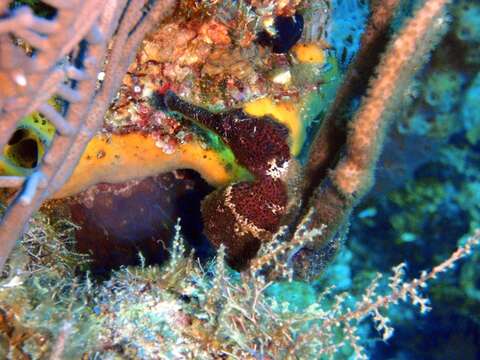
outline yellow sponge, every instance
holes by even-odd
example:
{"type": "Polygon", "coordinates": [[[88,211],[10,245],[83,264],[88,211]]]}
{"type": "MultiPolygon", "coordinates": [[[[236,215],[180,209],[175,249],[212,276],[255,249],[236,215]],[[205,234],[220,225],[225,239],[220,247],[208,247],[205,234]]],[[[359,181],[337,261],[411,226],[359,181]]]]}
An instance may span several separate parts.
{"type": "Polygon", "coordinates": [[[326,56],[324,51],[319,44],[311,43],[299,43],[292,48],[292,52],[298,61],[302,63],[307,63],[322,64],[326,61],[326,56]]]}
{"type": "Polygon", "coordinates": [[[283,101],[277,102],[268,97],[265,97],[246,103],[243,108],[246,113],[255,117],[270,116],[288,128],[290,132],[291,150],[293,156],[297,156],[300,151],[304,141],[305,135],[305,129],[301,122],[301,108],[299,104],[288,101],[283,101]]]}
{"type": "Polygon", "coordinates": [[[232,180],[243,176],[242,169],[232,163],[220,152],[211,149],[207,149],[197,141],[178,145],[174,154],[167,154],[155,144],[155,139],[148,135],[137,133],[104,136],[96,135],[90,142],[74,172],[68,182],[53,197],[60,198],[72,195],[86,189],[90,186],[102,182],[119,183],[138,178],[142,178],[182,168],[188,168],[198,171],[205,180],[215,186],[226,184],[232,180]]]}

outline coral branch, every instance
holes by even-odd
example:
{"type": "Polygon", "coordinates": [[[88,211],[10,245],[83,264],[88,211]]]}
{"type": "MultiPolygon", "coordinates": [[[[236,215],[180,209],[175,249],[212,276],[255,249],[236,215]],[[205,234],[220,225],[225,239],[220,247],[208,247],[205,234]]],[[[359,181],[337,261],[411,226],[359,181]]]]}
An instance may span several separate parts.
{"type": "Polygon", "coordinates": [[[309,160],[306,166],[307,181],[312,183],[306,184],[307,190],[318,185],[318,179],[323,179],[327,174],[329,168],[333,166],[340,150],[344,146],[347,137],[346,130],[346,109],[353,98],[365,92],[365,85],[373,73],[388,43],[390,23],[399,2],[398,0],[378,1],[374,8],[366,30],[362,36],[360,48],[348,70],[344,80],[328,113],[323,120],[311,147],[309,160]]]}
{"type": "MultiPolygon", "coordinates": [[[[358,111],[349,125],[350,131],[347,138],[345,154],[322,182],[312,191],[308,202],[317,212],[316,221],[312,222],[313,227],[327,226],[325,234],[319,237],[312,248],[306,247],[297,254],[294,263],[296,276],[305,277],[315,276],[322,267],[317,264],[326,262],[321,260],[334,254],[337,247],[334,237],[338,232],[341,225],[345,223],[352,209],[358,201],[373,185],[373,175],[387,126],[395,101],[395,96],[405,89],[408,82],[436,44],[445,20],[441,15],[448,0],[427,0],[408,22],[389,46],[376,72],[376,76],[370,81],[369,89],[358,111]]],[[[320,160],[319,167],[323,166],[320,160]]]]}
{"type": "MultiPolygon", "coordinates": [[[[0,268],[3,267],[7,257],[13,247],[18,236],[21,232],[26,222],[35,210],[40,206],[42,201],[45,199],[44,194],[45,187],[53,177],[64,160],[65,156],[65,150],[71,147],[74,139],[73,134],[68,134],[71,136],[58,136],[54,138],[52,145],[42,164],[35,174],[42,174],[42,179],[41,184],[36,180],[39,176],[28,179],[25,184],[23,189],[16,197],[10,205],[2,220],[2,226],[3,230],[0,235],[0,268]]],[[[86,95],[83,101],[71,104],[66,119],[55,110],[51,109],[53,117],[57,117],[66,123],[74,129],[78,129],[83,119],[90,95],[95,91],[95,78],[99,68],[99,61],[91,62],[85,61],[84,65],[92,80],[88,80],[81,82],[78,86],[78,90],[86,95]]],[[[88,54],[92,59],[101,57],[104,52],[105,46],[103,43],[100,45],[92,45],[89,49],[88,54]]]]}
{"type": "Polygon", "coordinates": [[[3,148],[11,136],[19,120],[30,113],[51,98],[65,78],[65,68],[61,65],[57,65],[59,59],[70,53],[91,28],[98,17],[102,9],[95,0],[83,1],[80,7],[65,6],[72,2],[66,1],[62,2],[64,6],[58,8],[58,13],[55,19],[50,21],[34,15],[29,7],[20,7],[0,22],[0,41],[2,49],[2,56],[0,60],[0,77],[5,79],[0,88],[0,94],[2,98],[0,120],[0,148],[3,148]],[[11,41],[10,35],[23,40],[27,45],[35,47],[36,53],[35,58],[30,57],[21,49],[11,41]]]}
{"type": "Polygon", "coordinates": [[[435,23],[444,21],[441,17],[444,6],[449,2],[446,0],[429,0],[423,6],[405,26],[390,45],[377,71],[377,75],[370,84],[370,89],[361,106],[350,125],[351,133],[348,138],[345,157],[336,168],[332,174],[332,178],[336,186],[347,196],[361,196],[371,187],[375,166],[383,140],[387,121],[391,115],[392,105],[395,100],[394,96],[400,92],[411,77],[415,69],[411,64],[418,65],[418,61],[424,60],[435,43],[429,36],[429,32],[438,27],[435,23]],[[427,47],[420,42],[430,43],[427,47]]]}
{"type": "MultiPolygon", "coordinates": [[[[0,76],[10,80],[0,87],[0,95],[10,95],[10,98],[2,96],[3,115],[0,119],[0,149],[8,141],[20,118],[37,109],[53,122],[61,136],[55,137],[51,146],[38,170],[24,183],[24,188],[11,203],[2,220],[2,232],[0,236],[0,268],[2,267],[25,223],[35,210],[66,181],[76,165],[88,142],[103,121],[103,116],[118,88],[123,76],[136,53],[138,45],[149,31],[165,16],[169,15],[175,4],[175,0],[155,2],[145,16],[146,1],[106,1],[99,5],[97,1],[69,2],[57,0],[52,3],[58,6],[58,16],[51,21],[34,16],[29,8],[20,8],[0,23],[1,35],[0,44],[5,51],[0,60],[0,76]],[[29,45],[38,48],[38,56],[30,58],[17,46],[9,41],[8,32],[25,39],[29,45]],[[97,88],[97,76],[103,64],[106,51],[106,41],[114,36],[105,71],[107,80],[97,88]],[[60,112],[46,102],[55,93],[69,105],[60,112]],[[71,63],[66,65],[57,65],[69,53],[74,54],[71,63]],[[79,83],[69,82],[67,86],[64,82],[69,74],[79,83]],[[39,42],[38,34],[49,37],[39,42]],[[17,68],[11,62],[15,58],[17,68]]],[[[21,180],[8,178],[2,181],[11,185],[18,184],[21,180]]]]}
{"type": "Polygon", "coordinates": [[[101,125],[106,111],[121,84],[122,79],[134,57],[138,46],[149,31],[166,17],[170,15],[174,9],[176,4],[176,0],[162,0],[155,3],[144,18],[138,19],[142,13],[138,7],[138,1],[133,10],[133,14],[129,16],[124,15],[111,45],[111,51],[108,57],[108,62],[104,70],[105,74],[105,80],[92,102],[84,125],[80,131],[78,136],[74,144],[69,150],[66,161],[59,170],[55,177],[47,195],[49,197],[59,190],[64,183],[68,180],[90,140],[101,125]]]}
{"type": "MultiPolygon", "coordinates": [[[[355,358],[362,359],[367,359],[360,337],[356,333],[360,323],[371,315],[377,330],[385,341],[393,335],[393,329],[390,324],[390,320],[384,312],[392,306],[402,301],[419,306],[421,314],[430,311],[428,299],[421,292],[437,277],[457,265],[459,261],[472,253],[473,249],[480,244],[480,230],[477,229],[469,238],[452,253],[450,257],[429,271],[422,271],[419,277],[409,280],[405,279],[405,264],[400,264],[392,268],[393,273],[388,280],[388,290],[383,291],[378,288],[383,277],[380,273],[373,280],[364,292],[361,298],[352,309],[348,302],[346,293],[336,295],[334,305],[329,309],[320,311],[307,320],[319,320],[318,324],[309,329],[308,333],[300,334],[290,349],[289,355],[294,355],[304,347],[308,347],[310,342],[319,340],[321,345],[319,354],[334,354],[346,345],[351,346],[355,354],[355,358]],[[340,343],[332,337],[340,331],[344,334],[340,343]]],[[[328,290],[323,293],[323,297],[329,295],[328,290]]]]}

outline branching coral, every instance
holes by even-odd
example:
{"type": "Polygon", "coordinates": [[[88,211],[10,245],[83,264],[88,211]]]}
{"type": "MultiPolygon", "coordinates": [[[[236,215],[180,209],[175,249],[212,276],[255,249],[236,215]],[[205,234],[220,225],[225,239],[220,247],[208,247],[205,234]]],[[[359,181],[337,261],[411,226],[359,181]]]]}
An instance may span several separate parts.
{"type": "MultiPolygon", "coordinates": [[[[316,213],[310,226],[317,227],[321,224],[328,225],[327,236],[322,236],[312,247],[300,251],[297,255],[296,269],[301,276],[310,276],[304,270],[312,271],[324,252],[329,253],[336,243],[328,242],[343,223],[354,205],[370,188],[373,182],[373,174],[382,144],[388,119],[395,107],[395,100],[405,87],[415,70],[426,58],[438,39],[446,20],[441,16],[448,1],[438,1],[432,0],[425,3],[405,25],[398,35],[393,39],[370,81],[370,87],[352,121],[348,125],[348,133],[345,124],[339,125],[336,111],[341,111],[340,104],[335,104],[313,143],[310,160],[306,170],[311,174],[306,178],[314,182],[307,185],[306,194],[310,195],[308,208],[314,208],[316,213]],[[345,154],[341,155],[336,152],[345,145],[345,154]],[[312,249],[317,248],[317,253],[312,249]]],[[[394,1],[378,4],[372,16],[371,23],[364,36],[361,53],[376,51],[374,45],[379,38],[383,41],[382,32],[386,30],[384,24],[391,15],[398,2],[394,1]]],[[[348,86],[356,86],[357,68],[364,69],[363,58],[359,56],[347,78],[353,80],[342,88],[337,102],[344,102],[344,91],[348,91],[348,86]]]]}
{"type": "MultiPolygon", "coordinates": [[[[229,359],[265,359],[328,358],[353,354],[357,358],[366,358],[365,341],[360,336],[362,322],[370,317],[384,342],[393,334],[387,311],[400,302],[416,305],[422,313],[430,311],[430,305],[423,292],[425,288],[471,253],[480,244],[480,232],[475,232],[447,258],[434,267],[411,279],[406,279],[404,263],[394,267],[391,276],[376,276],[353,303],[347,294],[329,288],[313,295],[315,302],[300,309],[289,306],[271,291],[275,285],[267,281],[255,267],[239,275],[228,268],[224,262],[225,248],[221,246],[214,261],[205,268],[188,254],[177,223],[169,261],[163,266],[125,268],[113,273],[110,279],[96,283],[87,279],[79,283],[72,271],[64,273],[61,259],[51,266],[41,268],[42,275],[10,269],[10,277],[1,282],[0,307],[5,311],[0,313],[0,338],[6,346],[0,347],[6,357],[13,354],[50,356],[59,352],[64,358],[97,357],[127,357],[147,359],[174,359],[191,358],[208,360],[223,357],[229,359]]],[[[275,255],[283,252],[285,243],[278,243],[272,247],[266,247],[257,259],[259,263],[270,263],[275,255]]],[[[16,255],[30,248],[23,243],[17,250],[16,255]]],[[[292,289],[300,284],[288,283],[292,289]]],[[[298,236],[317,235],[304,233],[298,236]]]]}
{"type": "Polygon", "coordinates": [[[138,44],[153,25],[169,12],[174,1],[157,2],[148,12],[147,16],[143,17],[143,1],[129,3],[112,1],[104,2],[100,7],[96,1],[75,2],[76,1],[45,1],[58,10],[55,18],[50,20],[34,15],[28,7],[21,7],[9,13],[7,1],[2,3],[0,11],[8,15],[1,20],[0,27],[2,53],[1,74],[5,80],[2,84],[2,110],[0,148],[4,147],[13,133],[18,120],[37,109],[54,124],[58,133],[42,163],[28,179],[7,177],[0,180],[2,186],[19,186],[25,181],[23,189],[12,202],[2,220],[2,231],[0,237],[0,267],[4,263],[25,223],[36,208],[65,181],[72,171],[88,141],[98,127],[109,104],[138,44]],[[107,78],[98,88],[96,81],[104,59],[108,39],[114,37],[105,71],[107,78]],[[35,57],[30,56],[12,41],[11,35],[24,41],[35,49],[35,57]],[[61,98],[65,105],[60,113],[47,103],[54,93],[61,98]],[[71,53],[71,62],[58,63],[71,53]],[[128,15],[119,18],[123,10],[128,15]],[[64,149],[69,149],[68,156],[64,149]]]}
{"type": "MultiPolygon", "coordinates": [[[[60,135],[54,140],[48,156],[45,157],[44,162],[26,182],[23,190],[16,198],[3,219],[5,231],[2,231],[0,262],[2,266],[25,222],[32,213],[34,207],[39,206],[44,197],[45,188],[57,173],[66,155],[63,149],[71,145],[83,120],[84,110],[95,90],[95,81],[85,81],[86,78],[95,79],[104,49],[104,43],[100,35],[102,31],[106,33],[110,31],[108,25],[101,30],[97,21],[101,8],[95,5],[95,1],[85,2],[80,15],[71,7],[72,3],[58,2],[58,19],[49,21],[33,15],[28,7],[19,8],[9,17],[2,21],[3,71],[6,81],[3,85],[1,148],[5,145],[13,133],[18,120],[32,111],[38,109],[54,123],[60,135]],[[81,61],[78,66],[58,66],[57,61],[72,51],[79,41],[88,35],[91,42],[85,63],[77,56],[74,61],[81,61]],[[71,105],[65,119],[64,115],[53,108],[46,102],[55,92],[71,105]],[[23,39],[37,50],[38,56],[30,57],[11,41],[10,33],[23,39]],[[70,28],[76,35],[72,38],[64,29],[70,28]],[[72,79],[69,85],[64,84],[64,79],[72,79]],[[85,17],[89,21],[81,21],[85,17]],[[62,21],[65,25],[59,26],[62,21]]],[[[21,184],[25,180],[19,178],[16,182],[21,184]]],[[[12,178],[6,178],[7,182],[11,182],[12,178]]]]}

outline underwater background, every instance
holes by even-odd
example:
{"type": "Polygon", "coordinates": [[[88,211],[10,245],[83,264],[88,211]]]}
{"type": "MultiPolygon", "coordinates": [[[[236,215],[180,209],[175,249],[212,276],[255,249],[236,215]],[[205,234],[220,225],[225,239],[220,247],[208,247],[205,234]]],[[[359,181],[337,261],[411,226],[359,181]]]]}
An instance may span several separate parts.
{"type": "MultiPolygon", "coordinates": [[[[422,269],[430,268],[442,258],[446,257],[463,237],[479,225],[480,215],[480,93],[480,3],[473,1],[454,1],[451,7],[451,26],[426,66],[420,71],[411,90],[412,104],[403,108],[395,115],[376,174],[376,184],[352,215],[350,231],[345,246],[333,264],[328,268],[321,284],[331,283],[353,292],[364,287],[366,281],[378,271],[384,272],[406,259],[409,272],[416,273],[422,269]]],[[[391,316],[395,325],[395,335],[386,342],[372,340],[370,357],[376,359],[480,359],[480,257],[477,252],[469,261],[458,266],[442,280],[431,285],[428,291],[433,310],[424,316],[400,305],[391,311],[391,316]]],[[[366,333],[373,334],[372,329],[365,329],[366,333]]]]}
{"type": "MultiPolygon", "coordinates": [[[[480,3],[473,1],[459,1],[452,4],[452,23],[446,35],[433,53],[430,61],[417,76],[417,83],[412,90],[413,103],[394,119],[391,131],[386,141],[381,163],[377,171],[375,187],[354,212],[346,248],[337,260],[339,272],[346,288],[353,290],[375,271],[385,271],[394,264],[406,259],[410,271],[415,272],[432,266],[451,251],[464,236],[479,225],[480,195],[480,107],[478,100],[480,93],[479,53],[480,3]]],[[[434,309],[426,315],[421,315],[403,307],[395,308],[392,317],[396,324],[395,335],[387,343],[377,342],[373,344],[371,356],[376,359],[478,359],[480,355],[480,330],[479,326],[480,294],[480,258],[477,252],[471,260],[457,267],[442,280],[431,285],[429,295],[434,309]]],[[[335,266],[327,271],[335,277],[335,266]]]]}

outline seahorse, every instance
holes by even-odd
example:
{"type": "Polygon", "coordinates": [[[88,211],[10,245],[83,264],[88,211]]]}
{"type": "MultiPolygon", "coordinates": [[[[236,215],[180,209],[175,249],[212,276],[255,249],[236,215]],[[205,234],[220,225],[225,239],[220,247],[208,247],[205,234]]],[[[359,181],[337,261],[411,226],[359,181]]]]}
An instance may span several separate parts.
{"type": "Polygon", "coordinates": [[[228,264],[237,269],[244,269],[255,255],[263,242],[268,242],[281,226],[288,222],[288,215],[299,205],[300,175],[300,167],[290,151],[288,129],[268,116],[256,117],[248,115],[241,108],[216,113],[182,100],[170,89],[164,93],[157,93],[155,102],[162,110],[176,112],[193,122],[218,134],[235,155],[238,163],[248,169],[253,176],[253,180],[233,183],[214,191],[203,200],[201,208],[205,234],[213,245],[217,247],[221,244],[225,245],[228,264]]]}

